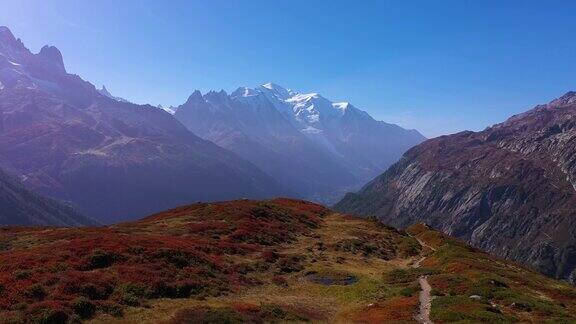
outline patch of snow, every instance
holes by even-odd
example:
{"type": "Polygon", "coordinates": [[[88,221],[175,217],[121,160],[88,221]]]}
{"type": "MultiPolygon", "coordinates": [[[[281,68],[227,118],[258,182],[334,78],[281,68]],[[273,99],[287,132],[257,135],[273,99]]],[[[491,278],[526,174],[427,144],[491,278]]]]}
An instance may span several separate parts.
{"type": "Polygon", "coordinates": [[[321,96],[317,93],[310,93],[306,94],[297,94],[288,99],[287,98],[287,102],[303,103],[304,102],[310,101],[311,99],[320,98],[321,96]]]}
{"type": "Polygon", "coordinates": [[[21,64],[11,61],[4,53],[0,53],[0,57],[1,56],[10,64],[14,66],[21,66],[21,64]]]}
{"type": "Polygon", "coordinates": [[[174,115],[176,111],[176,107],[171,106],[167,107],[161,106],[163,105],[159,105],[156,107],[167,112],[170,114],[174,115]]]}
{"type": "Polygon", "coordinates": [[[244,97],[249,97],[256,96],[260,94],[259,92],[253,89],[245,87],[241,88],[241,96],[244,97]]]}
{"type": "Polygon", "coordinates": [[[345,110],[351,105],[347,102],[336,102],[338,103],[333,103],[332,106],[338,109],[343,110],[345,110]]]}
{"type": "Polygon", "coordinates": [[[323,132],[322,130],[316,128],[311,126],[308,126],[300,131],[304,132],[302,133],[313,134],[319,134],[323,132]]]}

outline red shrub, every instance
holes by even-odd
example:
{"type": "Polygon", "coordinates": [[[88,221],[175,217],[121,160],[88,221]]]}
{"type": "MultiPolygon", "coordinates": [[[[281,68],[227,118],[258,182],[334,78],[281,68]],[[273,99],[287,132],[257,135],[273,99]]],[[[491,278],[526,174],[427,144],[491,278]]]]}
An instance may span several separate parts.
{"type": "MultiPolygon", "coordinates": [[[[270,246],[289,242],[317,227],[328,210],[321,206],[305,202],[285,199],[277,199],[263,202],[244,200],[210,204],[197,204],[168,211],[136,222],[107,227],[58,229],[2,229],[1,236],[16,239],[22,235],[31,244],[25,248],[9,247],[0,254],[0,317],[12,316],[40,321],[64,321],[72,316],[91,317],[95,309],[117,316],[122,315],[122,305],[140,305],[143,299],[164,297],[177,298],[214,296],[260,283],[250,273],[274,266],[281,272],[299,271],[301,259],[295,256],[280,257],[270,246]],[[247,264],[238,264],[234,255],[242,255],[247,264]]],[[[274,282],[283,283],[279,276],[274,282]]]]}

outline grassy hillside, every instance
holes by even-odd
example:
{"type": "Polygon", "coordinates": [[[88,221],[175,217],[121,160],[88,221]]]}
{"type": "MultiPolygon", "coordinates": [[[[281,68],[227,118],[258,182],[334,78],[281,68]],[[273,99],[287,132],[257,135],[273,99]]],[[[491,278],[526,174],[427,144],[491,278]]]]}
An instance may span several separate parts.
{"type": "Polygon", "coordinates": [[[280,321],[353,322],[396,321],[413,323],[418,316],[426,316],[427,294],[421,293],[424,281],[431,286],[431,310],[429,315],[434,322],[476,321],[576,321],[576,289],[564,283],[547,278],[516,265],[490,256],[422,226],[415,226],[403,233],[371,220],[359,219],[334,213],[324,207],[303,201],[278,199],[267,201],[244,200],[211,204],[197,204],[168,211],[136,222],[107,227],[66,229],[26,228],[0,230],[0,322],[39,322],[90,321],[98,323],[123,322],[160,322],[171,323],[194,322],[276,322],[280,321]]]}

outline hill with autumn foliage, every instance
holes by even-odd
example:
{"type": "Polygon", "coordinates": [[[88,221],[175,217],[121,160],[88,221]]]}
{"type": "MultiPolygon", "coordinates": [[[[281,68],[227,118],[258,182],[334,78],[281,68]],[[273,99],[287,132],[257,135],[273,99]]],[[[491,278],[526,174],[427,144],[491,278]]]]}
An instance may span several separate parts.
{"type": "Polygon", "coordinates": [[[0,232],[0,322],[12,323],[31,322],[53,323],[87,321],[98,323],[129,322],[164,322],[168,323],[309,321],[352,322],[414,321],[425,316],[436,322],[462,321],[483,322],[540,322],[546,320],[569,322],[576,320],[576,289],[568,284],[545,277],[516,264],[493,257],[421,225],[401,231],[383,225],[375,220],[361,219],[335,213],[325,207],[304,201],[276,199],[265,201],[242,200],[218,203],[200,203],[174,209],[134,222],[105,227],[63,228],[4,228],[0,232]]]}

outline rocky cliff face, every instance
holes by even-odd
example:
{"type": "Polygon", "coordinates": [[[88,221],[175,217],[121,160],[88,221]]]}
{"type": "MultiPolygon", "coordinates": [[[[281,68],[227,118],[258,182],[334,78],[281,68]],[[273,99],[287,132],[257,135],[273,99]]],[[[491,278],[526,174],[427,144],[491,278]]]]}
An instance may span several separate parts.
{"type": "Polygon", "coordinates": [[[400,161],[357,193],[349,194],[335,206],[338,210],[379,217],[383,222],[403,227],[421,220],[449,234],[465,239],[473,245],[506,258],[532,266],[546,274],[575,281],[576,275],[576,93],[570,92],[558,99],[511,118],[507,121],[480,132],[466,132],[432,139],[408,151],[400,161]]]}
{"type": "Polygon", "coordinates": [[[102,95],[92,84],[66,72],[60,52],[54,47],[45,47],[37,54],[32,53],[4,27],[0,27],[0,166],[18,176],[28,188],[51,197],[71,202],[83,213],[106,223],[141,217],[154,212],[196,201],[222,200],[245,197],[271,197],[286,193],[278,183],[255,166],[232,153],[192,134],[171,115],[152,106],[131,104],[102,95]]]}

